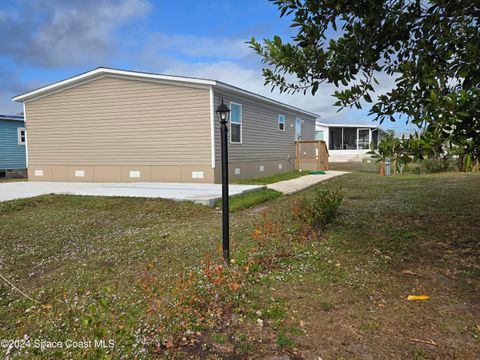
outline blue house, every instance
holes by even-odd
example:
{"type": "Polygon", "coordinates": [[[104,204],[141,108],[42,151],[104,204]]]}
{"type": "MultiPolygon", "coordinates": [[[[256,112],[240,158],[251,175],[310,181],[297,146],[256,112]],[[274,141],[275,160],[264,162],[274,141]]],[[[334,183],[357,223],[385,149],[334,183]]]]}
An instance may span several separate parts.
{"type": "Polygon", "coordinates": [[[0,178],[12,178],[25,177],[27,176],[26,151],[26,133],[24,120],[24,116],[10,115],[0,115],[0,178]]]}

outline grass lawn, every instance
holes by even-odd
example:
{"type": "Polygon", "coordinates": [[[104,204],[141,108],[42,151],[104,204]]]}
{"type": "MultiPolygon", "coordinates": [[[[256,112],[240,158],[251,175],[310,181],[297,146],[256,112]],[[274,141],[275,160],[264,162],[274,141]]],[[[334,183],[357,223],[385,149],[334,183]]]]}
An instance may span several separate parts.
{"type": "MultiPolygon", "coordinates": [[[[120,358],[123,354],[128,358],[238,358],[253,356],[264,358],[268,355],[283,353],[298,359],[360,359],[371,358],[412,359],[480,359],[480,243],[480,174],[403,175],[387,178],[368,173],[352,173],[316,186],[334,189],[341,187],[345,197],[340,217],[314,241],[293,240],[298,234],[290,232],[293,256],[280,258],[276,266],[253,280],[238,301],[240,306],[223,315],[227,321],[209,329],[192,329],[194,341],[191,346],[157,351],[143,345],[144,337],[155,335],[156,326],[166,319],[162,311],[150,313],[142,281],[148,273],[156,275],[160,289],[176,288],[175,274],[201,265],[203,260],[220,258],[221,214],[219,210],[183,202],[147,199],[84,197],[52,195],[30,199],[0,203],[0,274],[39,303],[27,299],[0,280],[0,338],[58,341],[90,339],[115,339],[115,346],[112,350],[96,348],[0,350],[1,357],[21,354],[21,358],[120,358]],[[430,295],[430,301],[407,302],[407,295],[430,295]]],[[[267,201],[261,207],[236,211],[231,216],[232,255],[235,260],[258,246],[251,235],[265,217],[273,218],[293,229],[292,203],[311,192],[313,188],[304,192],[267,201]]]]}
{"type": "Polygon", "coordinates": [[[308,175],[310,171],[289,171],[291,172],[279,173],[271,176],[260,178],[251,179],[235,180],[230,181],[235,184],[255,185],[270,184],[277,182],[294,179],[303,176],[308,175]]]}
{"type": "Polygon", "coordinates": [[[0,179],[0,183],[13,182],[19,182],[28,181],[28,179],[26,178],[20,178],[16,179],[0,179]]]}
{"type": "MultiPolygon", "coordinates": [[[[275,190],[271,189],[262,189],[262,190],[246,192],[240,195],[235,196],[231,197],[229,203],[229,207],[231,212],[235,212],[241,210],[246,209],[251,207],[279,197],[283,194],[275,190]]],[[[216,203],[216,207],[221,208],[222,206],[222,202],[221,200],[216,203]]]]}

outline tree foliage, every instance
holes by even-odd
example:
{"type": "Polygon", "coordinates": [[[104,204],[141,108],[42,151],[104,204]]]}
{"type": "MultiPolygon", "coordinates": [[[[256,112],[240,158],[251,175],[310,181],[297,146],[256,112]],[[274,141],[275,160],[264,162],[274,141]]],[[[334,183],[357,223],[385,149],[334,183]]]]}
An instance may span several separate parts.
{"type": "Polygon", "coordinates": [[[461,146],[467,154],[478,160],[480,153],[480,33],[479,24],[480,2],[475,0],[270,0],[277,6],[281,16],[289,18],[296,33],[289,42],[283,41],[279,36],[259,42],[253,37],[249,43],[267,66],[262,70],[266,83],[283,92],[309,91],[314,95],[322,83],[332,83],[339,89],[333,94],[337,99],[336,106],[361,108],[365,103],[371,103],[370,113],[381,122],[387,119],[394,121],[401,118],[427,131],[440,134],[444,142],[450,142],[461,146]],[[393,89],[375,97],[379,73],[394,77],[395,83],[393,89]]]}
{"type": "Polygon", "coordinates": [[[387,159],[391,160],[393,163],[393,170],[394,174],[401,173],[404,166],[405,166],[414,159],[412,147],[417,143],[413,137],[408,138],[402,137],[401,139],[394,136],[395,134],[387,133],[376,148],[372,142],[371,149],[368,153],[379,162],[385,163],[387,159]]]}

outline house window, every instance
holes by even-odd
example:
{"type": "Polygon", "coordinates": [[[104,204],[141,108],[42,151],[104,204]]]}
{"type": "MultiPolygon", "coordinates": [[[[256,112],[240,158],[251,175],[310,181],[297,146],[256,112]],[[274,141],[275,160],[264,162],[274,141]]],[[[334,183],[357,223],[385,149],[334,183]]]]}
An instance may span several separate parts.
{"type": "Polygon", "coordinates": [[[322,130],[318,130],[317,132],[316,130],[315,140],[324,140],[324,131],[322,130]]]}
{"type": "Polygon", "coordinates": [[[26,132],[25,128],[19,128],[17,129],[18,139],[18,144],[20,145],[24,145],[26,142],[26,132]]]}
{"type": "Polygon", "coordinates": [[[285,131],[285,116],[283,115],[278,115],[278,130],[283,131],[285,131]]]}
{"type": "Polygon", "coordinates": [[[231,102],[230,105],[231,112],[230,125],[230,142],[235,143],[242,144],[242,106],[243,105],[231,102]]]}
{"type": "Polygon", "coordinates": [[[302,124],[303,120],[299,118],[296,118],[295,125],[295,140],[297,141],[301,140],[302,136],[301,137],[302,131],[302,124]]]}

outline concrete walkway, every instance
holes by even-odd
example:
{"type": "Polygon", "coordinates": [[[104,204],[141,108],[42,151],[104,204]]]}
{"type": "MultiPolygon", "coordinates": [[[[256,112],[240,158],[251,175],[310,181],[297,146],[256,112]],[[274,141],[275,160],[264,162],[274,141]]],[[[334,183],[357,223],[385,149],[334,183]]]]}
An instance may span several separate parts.
{"type": "MultiPolygon", "coordinates": [[[[48,194],[60,194],[79,195],[102,196],[137,197],[154,198],[162,198],[180,201],[189,201],[213,207],[216,201],[221,199],[221,184],[183,183],[85,183],[63,182],[26,182],[10,182],[0,183],[0,201],[4,201],[38,196],[48,194]]],[[[261,189],[265,186],[251,185],[230,185],[230,196],[261,189]]]]}
{"type": "Polygon", "coordinates": [[[283,193],[284,194],[289,194],[297,192],[303,190],[316,184],[320,182],[328,180],[335,177],[349,173],[350,172],[338,171],[327,171],[326,174],[311,175],[307,175],[296,178],[295,179],[287,180],[267,185],[267,188],[275,190],[283,193]]]}

